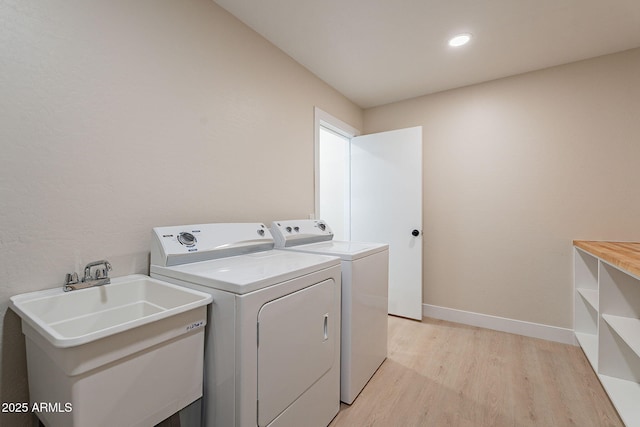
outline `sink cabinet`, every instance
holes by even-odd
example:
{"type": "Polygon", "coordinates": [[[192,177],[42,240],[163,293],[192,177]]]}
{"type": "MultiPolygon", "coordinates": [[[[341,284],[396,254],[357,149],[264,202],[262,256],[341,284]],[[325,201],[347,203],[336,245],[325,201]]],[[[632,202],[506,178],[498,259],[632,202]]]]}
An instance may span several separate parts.
{"type": "Polygon", "coordinates": [[[47,427],[152,426],[187,406],[202,396],[203,388],[204,331],[207,319],[207,305],[212,300],[209,295],[139,275],[114,279],[112,284],[63,293],[59,288],[11,297],[11,307],[22,317],[22,330],[25,336],[30,401],[30,409],[47,427]]]}
{"type": "Polygon", "coordinates": [[[623,421],[628,427],[640,425],[640,243],[574,241],[574,327],[576,338],[623,421]]]}
{"type": "MultiPolygon", "coordinates": [[[[204,343],[204,329],[161,342],[131,354],[127,346],[118,343],[119,338],[130,341],[125,337],[106,338],[84,346],[59,349],[51,346],[27,327],[22,330],[25,334],[30,399],[31,405],[50,404],[54,406],[34,412],[46,427],[151,426],[156,424],[182,409],[202,396],[202,386],[204,343]],[[90,355],[98,366],[85,372],[70,374],[80,365],[69,361],[84,361],[90,355]],[[103,365],[95,359],[103,359],[102,349],[106,349],[113,343],[115,348],[110,349],[111,356],[105,359],[116,359],[103,365]]],[[[143,331],[130,331],[129,334],[144,335],[143,331]]],[[[206,317],[206,309],[201,314],[206,317]]]]}

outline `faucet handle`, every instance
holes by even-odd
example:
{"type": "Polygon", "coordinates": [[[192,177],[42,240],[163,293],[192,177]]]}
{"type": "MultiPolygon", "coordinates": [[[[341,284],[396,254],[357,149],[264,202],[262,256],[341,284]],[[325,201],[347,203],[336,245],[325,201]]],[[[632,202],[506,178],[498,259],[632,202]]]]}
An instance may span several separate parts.
{"type": "Polygon", "coordinates": [[[96,271],[96,278],[98,279],[103,278],[107,278],[109,277],[109,273],[112,269],[110,262],[105,260],[103,263],[105,268],[101,269],[99,267],[96,271]]]}
{"type": "Polygon", "coordinates": [[[65,284],[73,284],[78,283],[79,279],[78,278],[78,274],[75,272],[71,273],[67,273],[65,279],[65,284]]]}

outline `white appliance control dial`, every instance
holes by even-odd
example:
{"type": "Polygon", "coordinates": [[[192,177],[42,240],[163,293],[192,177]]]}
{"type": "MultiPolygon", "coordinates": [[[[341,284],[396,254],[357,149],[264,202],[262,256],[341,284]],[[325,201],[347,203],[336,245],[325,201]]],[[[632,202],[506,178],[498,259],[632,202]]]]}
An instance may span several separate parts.
{"type": "Polygon", "coordinates": [[[189,247],[194,246],[197,241],[194,235],[188,232],[182,232],[178,234],[177,239],[182,245],[189,247]]]}

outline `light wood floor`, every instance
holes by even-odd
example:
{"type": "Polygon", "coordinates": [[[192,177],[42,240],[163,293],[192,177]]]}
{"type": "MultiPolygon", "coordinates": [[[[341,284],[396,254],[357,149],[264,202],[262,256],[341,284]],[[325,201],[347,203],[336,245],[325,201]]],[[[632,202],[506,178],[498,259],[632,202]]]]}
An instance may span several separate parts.
{"type": "Polygon", "coordinates": [[[492,426],[537,426],[552,427],[624,426],[580,348],[557,343],[427,318],[420,322],[389,316],[388,357],[351,406],[343,405],[330,427],[391,426],[467,426],[471,427],[492,426]]]}

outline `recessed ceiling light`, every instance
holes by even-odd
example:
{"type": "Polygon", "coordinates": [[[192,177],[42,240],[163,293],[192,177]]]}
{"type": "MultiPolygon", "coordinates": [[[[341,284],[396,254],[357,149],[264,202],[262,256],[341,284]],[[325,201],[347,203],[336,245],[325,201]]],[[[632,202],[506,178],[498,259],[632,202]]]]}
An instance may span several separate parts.
{"type": "Polygon", "coordinates": [[[455,36],[449,40],[448,44],[453,47],[458,47],[466,44],[471,40],[472,36],[471,34],[467,33],[463,33],[455,36]]]}

